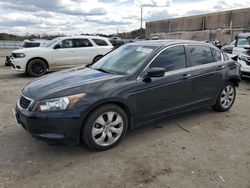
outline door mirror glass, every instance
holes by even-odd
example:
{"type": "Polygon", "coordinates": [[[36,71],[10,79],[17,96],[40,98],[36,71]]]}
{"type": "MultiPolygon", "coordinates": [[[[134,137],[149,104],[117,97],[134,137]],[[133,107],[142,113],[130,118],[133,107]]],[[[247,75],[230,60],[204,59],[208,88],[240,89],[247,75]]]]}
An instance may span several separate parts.
{"type": "Polygon", "coordinates": [[[58,49],[61,48],[60,44],[56,44],[54,47],[54,49],[58,49]]]}
{"type": "Polygon", "coordinates": [[[151,78],[156,77],[163,77],[165,74],[165,69],[164,68],[154,67],[155,68],[151,68],[147,71],[147,75],[151,78]]]}

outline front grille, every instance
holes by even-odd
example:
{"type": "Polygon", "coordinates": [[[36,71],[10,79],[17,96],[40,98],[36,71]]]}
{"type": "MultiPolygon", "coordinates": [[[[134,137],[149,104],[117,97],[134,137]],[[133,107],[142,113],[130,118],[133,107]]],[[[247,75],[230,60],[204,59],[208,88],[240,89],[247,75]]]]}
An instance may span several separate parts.
{"type": "Polygon", "coordinates": [[[19,100],[19,104],[21,108],[28,110],[30,108],[32,104],[32,100],[22,95],[21,95],[19,100]]]}

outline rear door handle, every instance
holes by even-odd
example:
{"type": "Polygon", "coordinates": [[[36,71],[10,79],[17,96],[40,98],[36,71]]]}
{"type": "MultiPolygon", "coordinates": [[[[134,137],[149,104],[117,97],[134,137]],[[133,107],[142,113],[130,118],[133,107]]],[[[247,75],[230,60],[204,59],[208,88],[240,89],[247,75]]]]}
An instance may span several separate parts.
{"type": "Polygon", "coordinates": [[[226,67],[223,65],[219,65],[217,68],[218,70],[223,69],[226,67]]]}
{"type": "Polygon", "coordinates": [[[191,74],[183,74],[183,79],[187,79],[187,78],[191,77],[191,74]]]}

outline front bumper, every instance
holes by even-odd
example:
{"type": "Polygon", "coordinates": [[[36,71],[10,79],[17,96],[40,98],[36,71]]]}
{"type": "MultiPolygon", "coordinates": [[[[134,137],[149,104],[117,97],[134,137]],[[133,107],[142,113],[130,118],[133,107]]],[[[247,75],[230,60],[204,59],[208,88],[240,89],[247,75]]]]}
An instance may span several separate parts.
{"type": "Polygon", "coordinates": [[[52,112],[48,113],[38,112],[33,112],[19,109],[17,106],[13,111],[17,121],[27,131],[34,137],[40,140],[46,141],[47,143],[54,144],[63,144],[72,145],[79,144],[80,140],[81,127],[82,123],[80,113],[72,112],[52,112]]]}
{"type": "Polygon", "coordinates": [[[11,68],[11,69],[16,71],[25,72],[26,68],[26,59],[24,58],[12,58],[14,57],[10,58],[11,68]]]}
{"type": "Polygon", "coordinates": [[[10,56],[6,56],[5,62],[5,66],[11,66],[11,57],[10,56]]]}

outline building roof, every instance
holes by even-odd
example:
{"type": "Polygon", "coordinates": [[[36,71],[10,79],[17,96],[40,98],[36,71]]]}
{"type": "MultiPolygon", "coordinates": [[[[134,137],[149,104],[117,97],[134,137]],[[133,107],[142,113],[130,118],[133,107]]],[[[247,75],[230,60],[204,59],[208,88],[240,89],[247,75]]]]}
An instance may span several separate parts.
{"type": "Polygon", "coordinates": [[[141,41],[133,43],[131,44],[140,45],[154,46],[159,47],[171,45],[180,44],[196,44],[212,46],[213,48],[213,45],[205,42],[202,42],[190,40],[183,40],[177,39],[175,40],[153,40],[141,41]]]}

